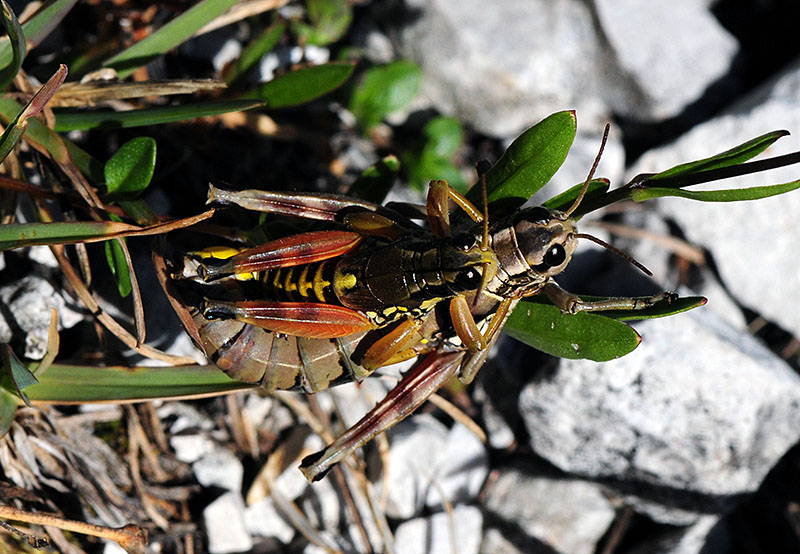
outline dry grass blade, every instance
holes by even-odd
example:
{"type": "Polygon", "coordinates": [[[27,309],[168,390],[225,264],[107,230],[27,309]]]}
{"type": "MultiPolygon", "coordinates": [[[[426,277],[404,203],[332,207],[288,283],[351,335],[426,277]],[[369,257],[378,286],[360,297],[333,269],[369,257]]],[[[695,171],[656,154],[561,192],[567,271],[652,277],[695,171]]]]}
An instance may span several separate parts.
{"type": "Polygon", "coordinates": [[[59,107],[83,107],[105,102],[155,96],[164,96],[212,91],[219,90],[226,88],[226,84],[220,80],[200,79],[187,79],[183,80],[138,82],[95,81],[76,83],[66,83],[53,98],[52,105],[59,107]]]}
{"type": "Polygon", "coordinates": [[[653,233],[646,230],[619,224],[597,221],[587,222],[587,226],[603,229],[617,236],[638,239],[648,240],[661,246],[667,250],[697,265],[705,265],[705,255],[701,249],[692,245],[686,241],[675,237],[653,233]]]}
{"type": "Polygon", "coordinates": [[[439,395],[435,393],[428,398],[430,403],[443,411],[455,421],[465,426],[482,441],[485,445],[487,441],[487,436],[483,429],[462,410],[452,403],[439,395]]]}
{"type": "Polygon", "coordinates": [[[109,315],[102,310],[98,302],[89,290],[83,283],[75,269],[66,257],[62,246],[53,245],[51,250],[56,258],[62,271],[78,297],[104,327],[127,346],[146,357],[163,361],[172,365],[192,364],[196,361],[192,357],[180,356],[174,356],[147,345],[142,345],[121,325],[109,315]]]}
{"type": "Polygon", "coordinates": [[[31,512],[0,504],[0,517],[11,520],[38,525],[51,526],[64,530],[115,541],[129,552],[143,552],[147,544],[147,531],[136,525],[127,525],[116,528],[107,527],[64,518],[53,514],[31,512]]]}

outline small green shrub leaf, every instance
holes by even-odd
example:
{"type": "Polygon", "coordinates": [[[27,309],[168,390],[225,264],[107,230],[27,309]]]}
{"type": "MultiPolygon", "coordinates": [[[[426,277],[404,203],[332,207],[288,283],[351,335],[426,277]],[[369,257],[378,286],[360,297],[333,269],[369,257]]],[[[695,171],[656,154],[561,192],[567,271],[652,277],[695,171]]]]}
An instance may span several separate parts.
{"type": "Polygon", "coordinates": [[[300,38],[300,42],[320,46],[324,46],[336,41],[346,32],[350,25],[353,16],[351,4],[346,0],[307,0],[306,5],[310,25],[300,22],[296,23],[293,27],[295,32],[300,38]]]}
{"type": "Polygon", "coordinates": [[[606,361],[626,355],[637,347],[642,339],[635,330],[620,321],[592,313],[563,314],[556,306],[523,299],[517,306],[504,327],[506,333],[530,346],[554,356],[572,359],[589,359],[595,361],[606,361]]]}
{"type": "Polygon", "coordinates": [[[361,128],[367,130],[377,125],[388,115],[408,105],[418,93],[422,82],[422,70],[412,62],[404,60],[399,60],[386,65],[373,67],[366,71],[362,79],[354,91],[349,106],[361,128]]]}
{"type": "MultiPolygon", "coordinates": [[[[575,111],[563,111],[551,115],[527,130],[514,140],[497,163],[487,172],[486,177],[489,203],[503,199],[503,209],[513,209],[522,204],[547,183],[564,162],[575,137],[577,123],[575,111]]],[[[473,186],[468,195],[469,199],[475,203],[480,201],[480,189],[473,186]]]]}
{"type": "Polygon", "coordinates": [[[156,159],[156,141],[149,137],[137,137],[122,145],[108,161],[105,166],[104,173],[107,190],[107,198],[111,200],[125,199],[129,200],[137,197],[144,191],[151,181],[154,172],[156,159]]]}
{"type": "Polygon", "coordinates": [[[348,191],[349,196],[378,204],[382,204],[386,196],[396,181],[400,166],[399,160],[394,155],[389,155],[380,160],[365,170],[357,180],[353,183],[348,191]]]}
{"type": "Polygon", "coordinates": [[[333,62],[326,64],[306,67],[278,77],[262,85],[245,96],[250,97],[256,97],[265,101],[268,108],[285,108],[303,104],[320,97],[340,87],[352,74],[356,64],[349,62],[333,62]]]}

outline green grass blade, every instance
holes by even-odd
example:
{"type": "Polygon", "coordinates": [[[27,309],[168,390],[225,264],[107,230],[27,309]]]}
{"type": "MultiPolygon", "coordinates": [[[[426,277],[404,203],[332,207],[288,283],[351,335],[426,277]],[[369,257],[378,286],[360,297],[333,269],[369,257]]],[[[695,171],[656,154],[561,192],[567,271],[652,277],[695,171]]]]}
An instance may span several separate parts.
{"type": "Polygon", "coordinates": [[[635,330],[619,321],[593,313],[564,314],[555,306],[523,299],[517,306],[504,327],[504,331],[514,338],[551,355],[571,359],[589,359],[595,361],[606,361],[624,356],[636,348],[642,339],[635,330]]]}
{"type": "Polygon", "coordinates": [[[256,386],[232,380],[215,366],[135,367],[108,367],[74,366],[54,364],[38,377],[40,382],[25,390],[31,402],[54,403],[74,403],[108,401],[141,401],[160,398],[215,395],[256,386]]]}
{"type": "Polygon", "coordinates": [[[226,75],[225,80],[228,85],[232,85],[242,78],[261,58],[265,54],[274,48],[283,34],[286,26],[283,21],[278,21],[265,30],[261,35],[254,40],[245,48],[228,74],[226,75]]]}
{"type": "Polygon", "coordinates": [[[80,242],[106,240],[113,238],[120,232],[138,230],[139,228],[127,224],[110,221],[90,221],[88,222],[18,223],[7,224],[0,226],[0,251],[36,245],[64,244],[80,242]]]}
{"type": "Polygon", "coordinates": [[[3,25],[10,39],[11,59],[0,71],[0,88],[4,88],[12,81],[19,71],[25,56],[27,47],[24,33],[14,12],[5,0],[1,4],[3,25]]]}
{"type": "Polygon", "coordinates": [[[146,64],[155,58],[178,46],[190,38],[206,24],[225,12],[236,4],[236,0],[203,0],[179,16],[174,19],[146,38],[107,60],[103,65],[115,69],[120,79],[127,77],[137,68],[146,64]]]}
{"type": "MultiPolygon", "coordinates": [[[[39,114],[44,107],[63,83],[67,75],[67,66],[61,65],[54,75],[44,84],[24,108],[15,115],[0,138],[0,161],[4,160],[24,134],[30,122],[38,122],[34,117],[39,114]]],[[[15,113],[15,108],[20,106],[12,100],[0,99],[6,107],[11,107],[10,113],[15,113]]],[[[0,115],[5,116],[5,109],[0,115]]]]}
{"type": "Polygon", "coordinates": [[[159,107],[128,111],[96,111],[92,112],[68,110],[56,110],[55,131],[60,132],[76,130],[128,128],[181,121],[239,111],[243,111],[264,106],[263,102],[256,100],[230,100],[226,101],[201,102],[189,105],[159,107]]]}
{"type": "MultiPolygon", "coordinates": [[[[502,200],[502,209],[513,209],[522,204],[547,183],[564,162],[575,137],[577,123],[575,111],[563,111],[551,115],[527,130],[515,139],[500,159],[486,174],[488,197],[490,204],[502,200]]],[[[467,197],[474,203],[480,203],[480,187],[473,187],[467,197]]]]}
{"type": "Polygon", "coordinates": [[[788,131],[778,130],[757,137],[722,153],[700,160],[681,164],[650,177],[649,182],[679,175],[692,174],[719,168],[733,166],[746,162],[764,151],[781,137],[789,135],[788,131]]]}
{"type": "Polygon", "coordinates": [[[23,390],[39,382],[34,375],[16,356],[11,348],[7,343],[0,346],[0,359],[2,360],[3,388],[7,388],[7,382],[12,387],[14,392],[19,396],[26,405],[30,405],[29,399],[23,390]]]}
{"type": "Polygon", "coordinates": [[[8,432],[16,414],[18,407],[18,399],[9,392],[2,388],[0,388],[0,437],[2,437],[8,432]]]}
{"type": "Polygon", "coordinates": [[[332,62],[330,63],[302,68],[276,78],[255,88],[244,95],[245,98],[259,98],[266,102],[268,108],[283,108],[301,105],[324,95],[340,87],[352,74],[355,68],[355,64],[350,62],[332,62]]]}
{"type": "Polygon", "coordinates": [[[782,184],[736,189],[728,189],[708,191],[692,191],[673,188],[651,187],[631,190],[630,196],[634,201],[641,202],[654,198],[671,196],[706,202],[729,202],[755,200],[786,193],[800,188],[800,180],[782,184]]]}
{"type": "MultiPolygon", "coordinates": [[[[28,45],[32,48],[41,43],[60,22],[71,9],[76,4],[77,0],[57,0],[46,2],[22,27],[23,33],[28,45]]],[[[5,36],[0,42],[0,66],[4,66],[10,63],[12,56],[12,47],[10,42],[5,36]]]]}

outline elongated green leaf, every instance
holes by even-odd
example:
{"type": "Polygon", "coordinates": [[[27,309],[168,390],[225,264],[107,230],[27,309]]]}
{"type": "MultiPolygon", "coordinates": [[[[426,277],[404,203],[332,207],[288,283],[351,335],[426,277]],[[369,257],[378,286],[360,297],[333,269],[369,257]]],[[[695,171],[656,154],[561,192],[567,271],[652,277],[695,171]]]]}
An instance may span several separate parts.
{"type": "Polygon", "coordinates": [[[156,159],[156,141],[149,137],[137,137],[122,145],[108,161],[105,166],[104,174],[108,193],[108,198],[114,200],[125,199],[129,200],[137,197],[144,191],[151,181],[154,171],[156,159]]]}
{"type": "MultiPolygon", "coordinates": [[[[585,183],[580,183],[543,203],[544,207],[553,210],[565,211],[570,208],[577,198],[585,183]]],[[[590,183],[583,201],[589,201],[602,195],[608,190],[610,184],[609,179],[601,178],[599,179],[593,179],[590,183]]]]}
{"type": "Polygon", "coordinates": [[[306,67],[278,77],[266,83],[247,93],[245,97],[250,98],[255,97],[264,100],[269,108],[282,108],[300,105],[320,97],[338,88],[352,75],[355,65],[350,62],[332,62],[327,64],[306,67]]]}
{"type": "Polygon", "coordinates": [[[114,240],[104,242],[104,248],[108,265],[117,285],[118,290],[122,298],[126,298],[132,291],[132,286],[131,277],[126,258],[120,244],[114,240]]]}
{"type": "Polygon", "coordinates": [[[92,221],[90,222],[63,222],[41,223],[7,224],[0,226],[0,251],[16,248],[45,244],[62,244],[107,239],[108,235],[120,230],[134,228],[130,226],[114,222],[92,221]]]}
{"type": "Polygon", "coordinates": [[[190,38],[205,25],[229,9],[236,4],[236,0],[203,0],[159,29],[151,35],[109,59],[102,65],[115,69],[121,79],[126,77],[139,67],[145,65],[155,58],[178,46],[190,38]]]}
{"type": "Polygon", "coordinates": [[[25,390],[32,402],[59,403],[75,403],[105,401],[140,401],[159,398],[211,395],[253,387],[254,385],[232,380],[215,366],[137,367],[133,368],[77,366],[54,364],[39,376],[40,383],[25,390]]]}
{"type": "Polygon", "coordinates": [[[679,197],[706,202],[727,202],[755,200],[786,193],[800,188],[800,180],[782,184],[736,189],[728,189],[708,191],[691,191],[682,189],[651,187],[631,190],[630,196],[634,201],[641,202],[654,198],[669,196],[679,197]]]}
{"type": "Polygon", "coordinates": [[[349,196],[378,204],[382,203],[396,181],[400,166],[398,158],[390,154],[365,170],[362,174],[353,184],[348,191],[349,196]]]}
{"type": "Polygon", "coordinates": [[[690,174],[741,164],[753,158],[765,150],[781,137],[789,135],[788,131],[780,130],[764,134],[726,151],[708,158],[678,165],[649,178],[650,181],[656,181],[660,179],[679,175],[690,174]]]}
{"type": "Polygon", "coordinates": [[[349,107],[355,116],[361,128],[367,130],[381,122],[387,115],[404,107],[418,94],[422,81],[422,71],[415,63],[405,60],[398,60],[387,65],[372,67],[366,72],[354,91],[349,107]]]}
{"type": "MultiPolygon", "coordinates": [[[[490,203],[503,199],[503,209],[514,209],[526,201],[549,181],[565,160],[574,139],[576,131],[576,116],[574,111],[565,111],[553,114],[527,130],[515,139],[500,159],[486,174],[488,197],[490,203]]],[[[468,195],[469,199],[475,203],[480,201],[480,192],[477,187],[473,187],[468,195]]]]}
{"type": "Polygon", "coordinates": [[[551,355],[571,359],[589,359],[595,361],[606,361],[626,355],[639,345],[641,338],[635,330],[620,321],[592,313],[564,314],[555,306],[525,300],[519,303],[504,327],[505,332],[528,345],[551,355]]]}
{"type": "Polygon", "coordinates": [[[243,77],[261,58],[265,54],[274,48],[285,31],[285,23],[282,21],[277,21],[263,32],[259,37],[252,41],[248,45],[244,50],[225,78],[227,84],[231,85],[243,77]]]}
{"type": "MultiPolygon", "coordinates": [[[[60,22],[75,4],[78,0],[55,0],[45,3],[22,27],[24,36],[27,43],[32,48],[41,43],[60,22]]],[[[5,37],[0,40],[0,66],[4,66],[10,63],[12,56],[12,47],[9,40],[5,37]]]]}
{"type": "Polygon", "coordinates": [[[71,110],[56,110],[55,131],[60,132],[75,130],[127,128],[181,121],[239,111],[243,111],[264,106],[263,102],[256,100],[230,100],[224,101],[202,102],[188,105],[174,106],[167,106],[127,111],[95,111],[91,112],[71,110]]]}
{"type": "Polygon", "coordinates": [[[0,4],[2,7],[2,18],[4,27],[10,39],[11,55],[11,61],[0,70],[0,88],[4,88],[12,81],[19,71],[25,56],[27,47],[23,31],[16,16],[11,8],[5,0],[0,4]]]}

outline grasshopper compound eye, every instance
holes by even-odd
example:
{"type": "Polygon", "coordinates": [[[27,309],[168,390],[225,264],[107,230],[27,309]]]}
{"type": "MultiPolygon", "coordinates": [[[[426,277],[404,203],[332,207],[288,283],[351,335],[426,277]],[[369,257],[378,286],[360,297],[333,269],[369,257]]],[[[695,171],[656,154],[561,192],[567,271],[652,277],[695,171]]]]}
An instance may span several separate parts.
{"type": "Polygon", "coordinates": [[[464,291],[475,289],[481,284],[482,278],[481,273],[474,268],[468,268],[458,273],[454,281],[455,288],[464,291]]]}
{"type": "Polygon", "coordinates": [[[556,267],[562,264],[566,259],[566,252],[563,246],[559,244],[555,244],[545,254],[543,258],[544,264],[551,268],[556,267]]]}
{"type": "Polygon", "coordinates": [[[469,233],[465,233],[454,237],[453,241],[453,245],[457,248],[465,252],[466,252],[477,246],[477,240],[475,236],[469,233]]]}

